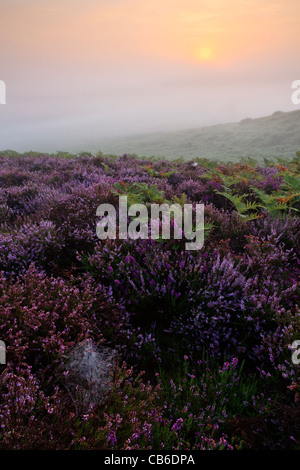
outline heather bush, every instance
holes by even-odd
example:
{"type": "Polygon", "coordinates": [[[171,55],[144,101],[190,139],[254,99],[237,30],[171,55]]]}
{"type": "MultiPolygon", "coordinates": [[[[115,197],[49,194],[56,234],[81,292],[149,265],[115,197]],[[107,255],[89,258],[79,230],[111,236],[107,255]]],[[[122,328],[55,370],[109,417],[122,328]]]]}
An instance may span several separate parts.
{"type": "Polygon", "coordinates": [[[50,268],[55,262],[63,244],[59,238],[55,225],[50,221],[41,219],[40,223],[32,223],[23,224],[20,229],[15,230],[8,233],[6,232],[0,235],[0,268],[7,275],[16,275],[27,269],[33,261],[40,267],[45,268],[50,268]]]}
{"type": "MultiPolygon", "coordinates": [[[[71,348],[78,342],[90,336],[97,335],[97,342],[103,341],[101,330],[96,326],[95,317],[97,313],[98,325],[100,324],[99,317],[103,315],[103,321],[110,311],[112,316],[116,310],[105,291],[95,286],[91,279],[87,278],[77,280],[71,277],[68,281],[59,278],[49,277],[44,273],[37,270],[32,263],[28,269],[18,280],[6,279],[2,274],[0,284],[0,336],[5,341],[7,348],[7,359],[9,364],[28,364],[40,378],[47,374],[51,377],[57,365],[61,363],[64,351],[71,348]]],[[[55,375],[51,378],[55,381],[55,375]]]]}
{"type": "Polygon", "coordinates": [[[262,166],[251,160],[225,164],[198,158],[192,161],[177,160],[171,161],[154,158],[141,159],[134,155],[113,156],[83,152],[77,156],[63,151],[52,155],[33,152],[23,154],[7,151],[0,154],[0,338],[7,346],[7,365],[0,365],[0,449],[159,449],[178,450],[299,448],[300,423],[299,408],[300,393],[299,366],[291,361],[293,342],[300,339],[299,284],[299,154],[290,161],[266,162],[262,166]],[[183,240],[98,240],[96,233],[96,209],[102,203],[111,203],[118,209],[118,196],[126,194],[130,203],[149,203],[205,204],[205,244],[200,251],[186,251],[183,240]],[[90,402],[79,379],[75,390],[68,385],[67,372],[62,365],[73,349],[87,341],[113,352],[117,358],[113,376],[103,381],[110,384],[101,406],[90,402]]]}
{"type": "MultiPolygon", "coordinates": [[[[125,308],[129,313],[127,330],[131,332],[131,349],[127,352],[132,355],[134,348],[136,358],[143,361],[148,357],[152,367],[161,362],[168,364],[172,356],[172,364],[176,365],[176,356],[181,356],[184,350],[197,356],[205,348],[218,357],[239,355],[252,363],[269,361],[268,344],[264,344],[265,338],[274,334],[279,329],[275,314],[280,311],[282,315],[296,304],[298,295],[297,291],[296,272],[294,277],[288,274],[292,266],[296,271],[295,256],[291,250],[283,250],[282,246],[276,247],[275,242],[265,242],[263,252],[260,251],[261,243],[254,247],[252,238],[250,243],[246,248],[245,254],[239,256],[228,253],[222,256],[212,245],[210,250],[195,254],[188,252],[165,251],[164,247],[151,241],[120,243],[112,241],[110,245],[96,244],[95,253],[83,264],[94,276],[97,281],[111,288],[115,298],[125,301],[125,308]]],[[[279,348],[276,357],[281,353],[279,348]]]]}

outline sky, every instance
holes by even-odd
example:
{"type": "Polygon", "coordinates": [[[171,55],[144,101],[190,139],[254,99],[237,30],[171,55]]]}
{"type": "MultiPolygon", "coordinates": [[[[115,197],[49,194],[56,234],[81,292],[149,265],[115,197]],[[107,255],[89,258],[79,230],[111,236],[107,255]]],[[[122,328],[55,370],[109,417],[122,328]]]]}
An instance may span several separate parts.
{"type": "Polygon", "coordinates": [[[0,104],[0,149],[57,151],[62,150],[87,149],[91,142],[99,141],[99,150],[102,138],[149,132],[186,129],[268,115],[278,110],[289,111],[300,108],[291,102],[292,82],[300,78],[300,0],[0,0],[0,79],[6,84],[6,104],[0,104]]]}

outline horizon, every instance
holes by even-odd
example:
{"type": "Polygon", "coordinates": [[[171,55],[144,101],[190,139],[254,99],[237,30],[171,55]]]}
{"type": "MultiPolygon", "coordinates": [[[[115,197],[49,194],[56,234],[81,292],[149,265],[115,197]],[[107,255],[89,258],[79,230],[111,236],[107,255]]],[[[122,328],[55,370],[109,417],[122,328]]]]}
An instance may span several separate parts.
{"type": "Polygon", "coordinates": [[[143,0],[75,0],[28,0],[25,8],[20,0],[0,0],[1,17],[0,40],[2,44],[0,78],[6,84],[6,105],[0,105],[0,149],[23,151],[39,148],[46,151],[69,150],[78,146],[83,148],[98,139],[100,149],[102,140],[125,136],[193,129],[268,116],[277,111],[287,112],[297,110],[300,106],[292,103],[292,83],[300,77],[298,56],[300,3],[296,0],[248,0],[216,0],[212,3],[205,0],[164,0],[163,4],[155,0],[151,2],[143,0]]]}

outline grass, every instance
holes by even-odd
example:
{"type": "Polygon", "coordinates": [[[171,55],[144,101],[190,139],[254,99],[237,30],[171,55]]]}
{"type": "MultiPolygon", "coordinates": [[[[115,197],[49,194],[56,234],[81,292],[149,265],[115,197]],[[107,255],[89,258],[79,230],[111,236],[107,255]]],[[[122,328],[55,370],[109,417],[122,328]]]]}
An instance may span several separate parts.
{"type": "Polygon", "coordinates": [[[300,109],[290,112],[276,112],[270,116],[254,119],[248,118],[236,123],[222,124],[194,129],[190,129],[173,132],[160,132],[148,134],[142,134],[102,141],[98,143],[104,153],[116,153],[121,154],[125,152],[149,157],[154,155],[171,159],[183,156],[186,160],[201,157],[226,161],[230,160],[237,161],[243,158],[253,158],[259,162],[266,158],[272,158],[276,157],[287,158],[294,154],[300,147],[300,109]]]}

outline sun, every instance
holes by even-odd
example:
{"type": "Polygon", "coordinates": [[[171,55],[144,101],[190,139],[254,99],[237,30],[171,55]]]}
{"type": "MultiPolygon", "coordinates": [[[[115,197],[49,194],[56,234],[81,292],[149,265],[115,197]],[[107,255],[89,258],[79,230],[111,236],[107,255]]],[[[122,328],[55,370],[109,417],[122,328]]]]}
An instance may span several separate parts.
{"type": "Polygon", "coordinates": [[[198,60],[203,61],[210,61],[212,60],[214,55],[211,47],[205,46],[206,47],[201,47],[196,50],[196,56],[198,60]]]}

